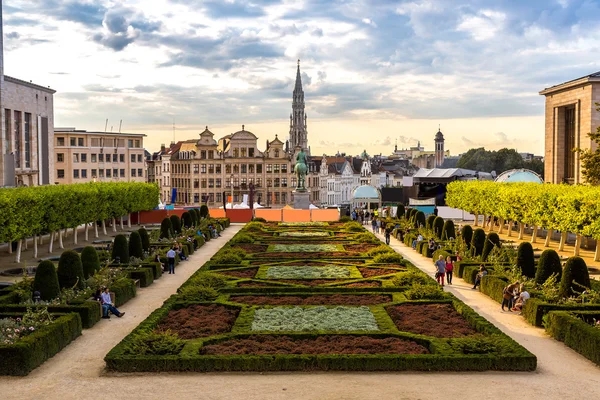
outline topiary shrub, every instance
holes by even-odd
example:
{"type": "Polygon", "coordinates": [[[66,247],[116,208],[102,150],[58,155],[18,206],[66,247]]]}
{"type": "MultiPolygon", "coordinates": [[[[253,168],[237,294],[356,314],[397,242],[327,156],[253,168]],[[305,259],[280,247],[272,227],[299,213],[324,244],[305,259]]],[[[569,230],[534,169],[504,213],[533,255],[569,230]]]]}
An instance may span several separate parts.
{"type": "Polygon", "coordinates": [[[118,263],[129,263],[129,250],[127,238],[124,234],[120,234],[115,237],[113,244],[112,252],[111,256],[113,260],[119,260],[118,263]]]}
{"type": "Polygon", "coordinates": [[[185,228],[189,228],[192,226],[193,226],[192,218],[189,212],[187,211],[183,213],[181,218],[182,224],[185,228]]]}
{"type": "Polygon", "coordinates": [[[201,218],[207,218],[209,215],[209,210],[207,206],[208,205],[202,205],[200,208],[200,214],[201,218]]]}
{"type": "Polygon", "coordinates": [[[397,208],[396,218],[400,219],[405,217],[405,207],[403,204],[399,204],[397,208]]]}
{"type": "Polygon", "coordinates": [[[433,229],[435,236],[439,239],[443,238],[442,237],[443,230],[444,224],[444,220],[443,218],[438,216],[434,220],[433,225],[433,229]]]}
{"type": "Polygon", "coordinates": [[[565,265],[560,284],[560,296],[566,298],[576,295],[582,292],[586,289],[589,289],[591,285],[588,268],[584,260],[580,257],[570,257],[567,261],[565,265]]]}
{"type": "Polygon", "coordinates": [[[81,259],[83,271],[85,279],[87,279],[92,276],[98,271],[100,270],[101,266],[97,250],[92,246],[86,246],[82,251],[81,255],[81,259]]]}
{"type": "Polygon", "coordinates": [[[199,214],[197,210],[198,209],[192,209],[189,211],[192,221],[192,225],[196,227],[197,226],[199,225],[199,214]]]}
{"type": "Polygon", "coordinates": [[[180,218],[176,215],[172,215],[168,218],[170,218],[172,226],[172,231],[177,234],[180,234],[181,232],[181,222],[180,218]]]}
{"type": "Polygon", "coordinates": [[[344,224],[343,228],[347,231],[352,232],[364,232],[364,228],[360,223],[353,221],[352,221],[344,224]]]}
{"type": "Polygon", "coordinates": [[[377,255],[387,253],[394,253],[394,250],[389,247],[390,246],[385,245],[381,245],[377,247],[370,250],[365,254],[370,257],[374,257],[377,255]]]}
{"type": "Polygon", "coordinates": [[[146,229],[142,227],[138,231],[138,233],[140,237],[143,251],[149,252],[150,248],[150,240],[149,235],[146,229]]]}
{"type": "Polygon", "coordinates": [[[417,228],[424,227],[426,224],[425,216],[424,212],[420,211],[419,211],[415,214],[414,221],[414,227],[417,228]]]}
{"type": "Polygon", "coordinates": [[[486,235],[484,230],[480,228],[479,228],[474,231],[473,232],[471,244],[472,251],[474,256],[479,256],[482,254],[486,239],[486,235]]]}
{"type": "Polygon", "coordinates": [[[500,248],[501,247],[500,240],[499,236],[494,232],[491,232],[487,237],[484,243],[484,246],[482,252],[482,261],[486,262],[488,258],[494,247],[500,248]]]}
{"type": "Polygon", "coordinates": [[[427,217],[426,224],[425,226],[427,230],[432,230],[433,228],[433,223],[436,217],[434,214],[432,214],[427,217]]]}
{"type": "Polygon", "coordinates": [[[404,261],[403,257],[399,254],[394,252],[389,252],[381,254],[374,256],[373,258],[373,262],[379,264],[389,263],[392,264],[401,264],[403,265],[405,261],[404,261]]]}
{"type": "Polygon", "coordinates": [[[141,238],[138,232],[137,231],[133,231],[130,235],[129,240],[129,257],[134,257],[139,259],[143,259],[143,248],[141,238]]]}
{"type": "Polygon", "coordinates": [[[265,223],[267,222],[264,218],[260,217],[256,217],[251,220],[255,222],[260,222],[265,223]]]}
{"type": "Polygon", "coordinates": [[[407,214],[407,220],[412,223],[413,222],[413,218],[417,211],[415,208],[411,208],[407,211],[406,216],[407,214]]]}
{"type": "Polygon", "coordinates": [[[245,229],[249,231],[260,231],[264,229],[264,226],[262,222],[258,222],[257,221],[253,222],[249,222],[246,226],[245,229]]]}
{"type": "Polygon", "coordinates": [[[552,274],[557,274],[557,281],[561,280],[562,274],[562,268],[559,255],[555,250],[549,249],[542,252],[538,262],[537,272],[536,270],[535,280],[537,284],[542,285],[552,274]]]}
{"type": "Polygon", "coordinates": [[[247,234],[240,233],[230,240],[230,244],[235,244],[246,243],[250,244],[254,243],[254,241],[253,237],[247,234]]]}
{"type": "Polygon", "coordinates": [[[532,246],[530,242],[522,242],[519,246],[517,252],[517,266],[521,269],[521,274],[529,278],[535,278],[535,268],[534,251],[532,246]]]}
{"type": "Polygon", "coordinates": [[[238,254],[231,252],[227,253],[224,253],[218,254],[213,257],[211,261],[215,264],[240,264],[242,260],[242,256],[241,258],[238,254]]]}
{"type": "Polygon", "coordinates": [[[167,239],[172,237],[173,235],[173,230],[172,223],[170,219],[171,218],[165,217],[161,223],[161,229],[160,238],[162,239],[167,238],[167,239]]]}
{"type": "Polygon", "coordinates": [[[347,216],[342,216],[341,218],[340,216],[339,222],[343,222],[343,223],[352,221],[351,217],[347,216]]]}
{"type": "Polygon", "coordinates": [[[85,282],[82,264],[79,254],[76,252],[71,250],[67,250],[60,256],[57,273],[59,284],[61,288],[72,288],[85,289],[85,282]]]}
{"type": "Polygon", "coordinates": [[[456,233],[454,223],[452,220],[446,220],[443,226],[442,235],[442,240],[445,240],[456,239],[456,233]]]}
{"type": "Polygon", "coordinates": [[[55,299],[60,293],[60,287],[57,272],[53,262],[48,260],[45,260],[40,263],[37,268],[33,284],[33,291],[36,291],[40,292],[41,300],[48,301],[55,299]]]}
{"type": "Polygon", "coordinates": [[[471,226],[470,225],[466,225],[462,227],[461,233],[462,239],[466,246],[468,251],[471,248],[471,244],[473,235],[473,230],[471,226]]]}

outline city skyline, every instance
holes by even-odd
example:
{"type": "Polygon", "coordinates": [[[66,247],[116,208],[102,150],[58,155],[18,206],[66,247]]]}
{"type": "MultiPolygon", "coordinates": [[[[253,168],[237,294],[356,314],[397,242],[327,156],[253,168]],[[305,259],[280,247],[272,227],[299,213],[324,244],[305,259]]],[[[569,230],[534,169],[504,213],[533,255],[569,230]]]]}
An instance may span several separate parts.
{"type": "Polygon", "coordinates": [[[105,120],[115,132],[123,119],[123,132],[147,133],[146,147],[152,152],[162,144],[196,137],[206,125],[219,137],[239,130],[242,124],[259,137],[259,144],[276,135],[287,140],[289,129],[289,105],[294,84],[296,61],[300,57],[309,124],[309,144],[314,155],[339,151],[358,155],[364,147],[372,154],[390,154],[397,141],[399,148],[414,146],[419,139],[426,149],[433,149],[433,139],[439,123],[445,135],[447,148],[455,155],[475,146],[495,149],[507,147],[542,155],[544,131],[544,99],[537,93],[546,87],[600,70],[594,56],[593,27],[584,32],[582,26],[600,16],[598,4],[584,1],[528,2],[527,6],[480,1],[458,4],[449,1],[332,3],[325,1],[186,1],[172,0],[138,1],[4,1],[5,73],[55,88],[56,126],[73,126],[89,130],[104,130],[105,120]]]}

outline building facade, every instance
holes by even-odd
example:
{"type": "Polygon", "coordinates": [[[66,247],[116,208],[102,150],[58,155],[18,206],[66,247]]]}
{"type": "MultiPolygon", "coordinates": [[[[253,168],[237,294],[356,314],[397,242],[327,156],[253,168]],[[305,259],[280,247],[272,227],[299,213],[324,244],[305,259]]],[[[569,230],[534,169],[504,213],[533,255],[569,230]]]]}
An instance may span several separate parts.
{"type": "Polygon", "coordinates": [[[591,132],[595,132],[600,123],[600,112],[596,111],[596,104],[600,102],[600,72],[599,72],[548,88],[539,93],[545,96],[545,150],[544,161],[545,165],[544,176],[546,182],[575,184],[584,183],[579,153],[572,151],[575,148],[596,150],[597,145],[586,135],[591,132]]]}
{"type": "Polygon", "coordinates": [[[145,182],[147,178],[146,158],[143,144],[144,134],[97,132],[90,132],[73,128],[56,128],[54,134],[54,184],[71,184],[75,183],[123,181],[130,182],[145,182]]]}

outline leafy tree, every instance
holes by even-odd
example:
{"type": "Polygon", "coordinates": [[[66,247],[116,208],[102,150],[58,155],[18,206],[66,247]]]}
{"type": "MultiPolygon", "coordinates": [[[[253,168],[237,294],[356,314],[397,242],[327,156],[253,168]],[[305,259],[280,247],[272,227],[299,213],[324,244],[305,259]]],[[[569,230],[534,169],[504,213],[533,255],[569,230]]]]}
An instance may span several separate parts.
{"type": "Polygon", "coordinates": [[[535,280],[537,284],[542,285],[551,275],[556,274],[557,276],[557,280],[561,280],[562,272],[562,268],[559,255],[555,250],[549,249],[542,252],[538,262],[538,267],[536,273],[535,280]]]}
{"type": "Polygon", "coordinates": [[[68,250],[63,252],[59,260],[57,272],[60,288],[71,288],[75,287],[79,289],[85,289],[85,283],[82,263],[78,253],[72,250],[68,250]]]}
{"type": "Polygon", "coordinates": [[[514,149],[503,148],[497,151],[488,151],[483,148],[475,148],[467,151],[457,163],[457,168],[462,168],[485,172],[490,172],[495,171],[499,174],[508,170],[531,167],[535,172],[543,174],[543,163],[537,159],[536,162],[525,163],[519,153],[514,149]]]}
{"type": "Polygon", "coordinates": [[[143,249],[141,237],[137,231],[133,231],[130,235],[129,240],[129,256],[141,259],[143,258],[143,249]]]}
{"type": "Polygon", "coordinates": [[[129,251],[127,238],[124,234],[120,234],[115,237],[113,244],[112,255],[112,259],[116,260],[118,259],[120,263],[126,264],[129,263],[129,251]]]}
{"type": "Polygon", "coordinates": [[[81,260],[85,279],[87,279],[91,276],[93,276],[96,272],[100,270],[101,266],[98,255],[97,250],[92,246],[86,246],[82,251],[81,256],[81,260]]]}
{"type": "Polygon", "coordinates": [[[585,288],[590,289],[590,280],[588,268],[584,260],[579,257],[571,257],[566,262],[561,281],[560,288],[560,295],[567,298],[577,293],[581,293],[585,288]]]}
{"type": "Polygon", "coordinates": [[[534,159],[530,161],[525,161],[523,164],[523,168],[528,169],[535,172],[541,176],[543,179],[544,177],[544,162],[538,159],[534,159]]]}
{"type": "Polygon", "coordinates": [[[33,291],[39,291],[42,300],[49,301],[55,299],[60,293],[60,287],[57,272],[53,262],[46,260],[40,263],[37,268],[33,284],[33,291]]]}
{"type": "Polygon", "coordinates": [[[522,242],[519,246],[517,252],[517,265],[521,270],[521,274],[529,278],[535,277],[535,266],[534,251],[532,246],[530,242],[522,242]]]}
{"type": "MultiPolygon", "coordinates": [[[[600,146],[599,146],[593,151],[590,149],[575,149],[578,153],[579,151],[582,168],[582,174],[586,182],[592,185],[600,185],[600,146]]],[[[600,145],[600,125],[595,132],[588,133],[589,138],[598,145],[600,145]]],[[[597,108],[596,110],[600,112],[600,103],[596,103],[597,108]]]]}
{"type": "Polygon", "coordinates": [[[144,251],[149,252],[150,246],[150,239],[147,230],[143,227],[138,230],[138,232],[142,243],[142,247],[144,251]]]}

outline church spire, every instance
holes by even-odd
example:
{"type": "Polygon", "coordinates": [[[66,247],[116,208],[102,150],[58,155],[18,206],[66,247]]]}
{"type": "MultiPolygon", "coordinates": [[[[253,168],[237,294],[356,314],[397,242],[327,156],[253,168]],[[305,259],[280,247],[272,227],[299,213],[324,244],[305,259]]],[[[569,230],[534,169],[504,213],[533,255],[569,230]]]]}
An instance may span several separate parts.
{"type": "Polygon", "coordinates": [[[293,94],[292,110],[289,141],[292,148],[299,146],[306,152],[308,151],[307,136],[307,120],[305,112],[304,93],[302,86],[300,67],[300,61],[298,59],[296,79],[293,94]]]}
{"type": "Polygon", "coordinates": [[[300,60],[298,59],[297,69],[297,73],[296,78],[294,92],[301,92],[303,91],[302,86],[301,76],[300,69],[300,60]]]}

